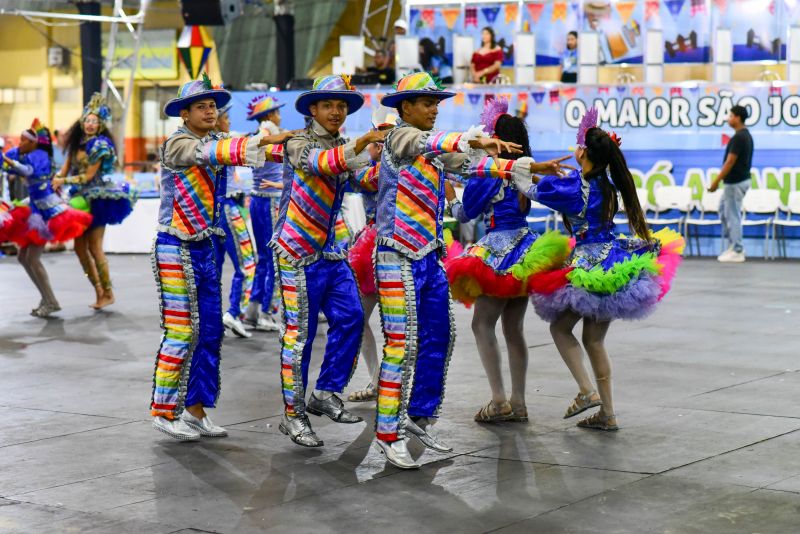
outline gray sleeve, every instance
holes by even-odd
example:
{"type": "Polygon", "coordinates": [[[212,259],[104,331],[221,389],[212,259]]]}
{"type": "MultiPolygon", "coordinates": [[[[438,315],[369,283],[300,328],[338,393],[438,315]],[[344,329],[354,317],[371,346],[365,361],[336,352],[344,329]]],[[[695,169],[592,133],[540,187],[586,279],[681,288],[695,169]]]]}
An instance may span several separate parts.
{"type": "Polygon", "coordinates": [[[196,153],[201,144],[201,140],[187,136],[176,136],[165,143],[162,159],[163,164],[167,167],[174,169],[193,166],[197,164],[196,157],[196,153]]]}
{"type": "Polygon", "coordinates": [[[33,165],[27,165],[15,160],[11,160],[10,165],[12,166],[14,174],[16,174],[24,177],[28,177],[32,175],[34,171],[33,165]]]}
{"type": "Polygon", "coordinates": [[[406,159],[413,158],[421,154],[421,146],[426,132],[410,127],[403,127],[392,133],[387,143],[391,152],[399,159],[406,159]]]}

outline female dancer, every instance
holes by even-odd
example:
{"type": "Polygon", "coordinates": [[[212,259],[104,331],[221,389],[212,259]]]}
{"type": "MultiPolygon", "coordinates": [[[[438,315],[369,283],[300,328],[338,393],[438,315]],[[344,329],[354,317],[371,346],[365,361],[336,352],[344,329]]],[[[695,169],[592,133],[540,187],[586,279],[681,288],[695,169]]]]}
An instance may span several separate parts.
{"type": "Polygon", "coordinates": [[[603,341],[613,319],[640,319],[649,314],[668,291],[678,265],[684,244],[683,237],[668,228],[651,234],[638,201],[634,183],[624,156],[619,147],[621,140],[597,127],[597,111],[593,108],[587,112],[578,131],[576,159],[581,168],[566,178],[546,176],[529,190],[531,198],[562,213],[567,227],[577,241],[566,268],[536,278],[531,281],[532,299],[537,314],[551,324],[550,329],[556,346],[580,388],[579,394],[566,411],[565,419],[599,405],[599,412],[577,423],[581,427],[608,430],[619,429],[612,400],[611,363],[603,341]],[[634,238],[616,237],[613,219],[618,209],[617,194],[621,196],[634,238]],[[581,346],[572,331],[581,319],[583,323],[582,344],[588,355],[596,378],[598,396],[584,367],[581,346]]]}
{"type": "Polygon", "coordinates": [[[80,236],[91,224],[92,218],[90,214],[69,207],[52,189],[50,182],[53,171],[53,150],[50,131],[35,118],[30,128],[22,132],[19,146],[2,155],[10,173],[26,177],[29,191],[30,205],[14,208],[9,213],[13,222],[7,236],[19,246],[18,258],[41,295],[41,301],[38,307],[32,310],[31,315],[44,318],[61,309],[52,289],[47,272],[40,259],[46,242],[62,243],[80,236]]]}
{"type": "MultiPolygon", "coordinates": [[[[492,400],[476,413],[474,421],[487,423],[503,421],[528,422],[528,415],[525,403],[525,389],[528,354],[523,328],[528,302],[527,296],[528,278],[535,273],[521,264],[526,257],[537,257],[536,270],[557,268],[563,264],[567,250],[562,236],[551,232],[540,237],[528,228],[526,217],[530,209],[530,201],[521,194],[509,180],[470,179],[465,189],[462,203],[455,199],[455,193],[447,183],[446,192],[453,216],[462,223],[483,215],[487,230],[487,234],[457,258],[448,258],[445,263],[453,298],[467,305],[475,303],[472,325],[480,357],[492,390],[492,400]],[[511,376],[511,397],[506,397],[500,366],[500,352],[495,332],[496,322],[501,319],[507,346],[511,376]],[[514,278],[513,271],[522,279],[514,278]]],[[[531,155],[528,133],[523,121],[507,114],[508,104],[507,100],[496,99],[486,103],[481,121],[495,137],[522,146],[522,154],[500,154],[501,159],[515,159],[531,155]]]]}
{"type": "Polygon", "coordinates": [[[96,292],[96,301],[89,306],[97,310],[104,308],[115,302],[107,259],[103,249],[103,241],[106,224],[120,224],[131,212],[136,199],[135,191],[131,190],[128,184],[118,185],[108,180],[116,162],[115,144],[107,125],[111,118],[110,110],[99,93],[95,93],[85,108],[81,119],[74,124],[67,134],[67,155],[63,168],[53,180],[53,185],[58,188],[65,184],[78,186],[70,203],[74,207],[91,213],[93,217],[92,225],[83,235],[75,239],[75,251],[86,275],[96,292]]]}

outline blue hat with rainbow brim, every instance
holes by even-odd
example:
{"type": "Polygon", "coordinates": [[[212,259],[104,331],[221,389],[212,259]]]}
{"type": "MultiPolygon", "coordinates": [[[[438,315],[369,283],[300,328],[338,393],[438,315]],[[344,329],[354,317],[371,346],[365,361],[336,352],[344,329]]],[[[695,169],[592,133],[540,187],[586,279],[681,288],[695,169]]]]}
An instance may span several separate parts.
{"type": "Polygon", "coordinates": [[[260,120],[270,113],[283,107],[286,103],[281,103],[275,98],[266,94],[262,94],[255,97],[248,105],[248,111],[247,120],[260,120]]]}
{"type": "Polygon", "coordinates": [[[381,104],[387,107],[393,108],[397,108],[402,101],[425,96],[443,100],[453,97],[456,93],[445,91],[439,80],[427,72],[423,71],[408,74],[399,80],[395,85],[395,92],[385,95],[381,100],[381,104]]]}
{"type": "Polygon", "coordinates": [[[350,76],[344,75],[331,75],[315,78],[312,90],[305,92],[298,96],[295,105],[297,111],[306,116],[311,116],[309,106],[317,102],[323,100],[342,100],[346,102],[348,106],[348,115],[354,113],[360,109],[364,102],[364,96],[353,87],[350,82],[350,76]]]}
{"type": "Polygon", "coordinates": [[[205,99],[212,99],[215,101],[217,108],[222,108],[229,103],[232,97],[231,93],[224,89],[220,88],[214,88],[206,73],[204,73],[200,79],[189,82],[182,85],[178,92],[178,96],[167,103],[164,108],[165,115],[172,117],[179,117],[181,110],[185,109],[193,102],[205,99]]]}

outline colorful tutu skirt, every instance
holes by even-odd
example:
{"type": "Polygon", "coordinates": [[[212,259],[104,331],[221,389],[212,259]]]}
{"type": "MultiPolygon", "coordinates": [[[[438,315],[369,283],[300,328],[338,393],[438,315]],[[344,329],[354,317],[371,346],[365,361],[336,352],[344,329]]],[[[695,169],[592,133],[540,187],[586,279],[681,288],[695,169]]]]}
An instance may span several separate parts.
{"type": "Polygon", "coordinates": [[[580,244],[575,247],[567,267],[535,277],[530,283],[531,299],[537,314],[546,321],[553,322],[563,313],[568,311],[599,321],[642,319],[654,311],[656,305],[668,292],[680,261],[685,243],[682,236],[668,227],[653,234],[653,241],[620,237],[612,242],[580,244]]]}
{"type": "Polygon", "coordinates": [[[64,204],[59,208],[58,213],[45,220],[41,214],[32,210],[29,206],[18,206],[9,212],[13,221],[10,225],[7,238],[15,243],[21,248],[31,245],[43,246],[47,243],[62,243],[73,239],[83,234],[92,222],[92,215],[82,211],[74,209],[64,204]]]}
{"type": "Polygon", "coordinates": [[[11,240],[11,236],[13,233],[16,222],[11,213],[14,208],[13,204],[0,200],[0,243],[4,243],[11,240]]]}
{"type": "Polygon", "coordinates": [[[453,298],[469,306],[480,296],[487,296],[499,298],[515,298],[529,295],[529,281],[543,273],[562,267],[570,252],[570,239],[556,232],[549,232],[540,236],[526,227],[516,229],[491,231],[456,257],[448,257],[445,266],[453,298]]]}
{"type": "Polygon", "coordinates": [[[70,204],[73,208],[92,213],[93,218],[92,227],[121,224],[130,214],[137,200],[136,190],[130,187],[129,183],[119,184],[110,183],[100,186],[95,186],[84,189],[71,199],[70,204]]]}

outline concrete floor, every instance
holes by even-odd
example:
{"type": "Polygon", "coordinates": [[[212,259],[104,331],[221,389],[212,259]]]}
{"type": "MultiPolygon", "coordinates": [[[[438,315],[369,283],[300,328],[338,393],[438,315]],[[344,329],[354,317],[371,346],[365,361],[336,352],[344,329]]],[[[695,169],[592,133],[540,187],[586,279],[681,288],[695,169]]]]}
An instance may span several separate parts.
{"type": "MultiPolygon", "coordinates": [[[[64,309],[55,320],[39,320],[26,315],[39,298],[14,258],[0,259],[0,532],[190,533],[277,532],[631,532],[695,533],[796,532],[800,523],[800,263],[752,262],[734,266],[706,260],[686,260],[672,291],[658,311],[646,321],[613,325],[607,343],[615,365],[616,400],[622,430],[614,434],[583,430],[560,418],[577,389],[553,346],[545,325],[531,311],[526,332],[531,351],[527,397],[531,424],[476,425],[471,416],[490,396],[469,327],[471,311],[456,307],[459,332],[438,433],[456,448],[449,456],[430,453],[413,443],[412,451],[426,465],[419,471],[405,473],[387,465],[371,446],[372,424],[340,425],[314,418],[312,422],[327,446],[317,451],[295,446],[276,430],[282,406],[279,390],[277,335],[257,334],[251,340],[225,338],[222,397],[213,419],[229,428],[230,438],[185,444],[169,441],[151,428],[147,410],[159,331],[155,288],[146,256],[111,256],[118,305],[98,314],[85,307],[93,295],[72,254],[50,254],[44,258],[64,309]]],[[[356,412],[371,420],[373,406],[353,405],[356,412]]],[[[366,383],[365,368],[358,368],[352,387],[366,383]]],[[[326,340],[320,332],[317,348],[326,340]]]]}

